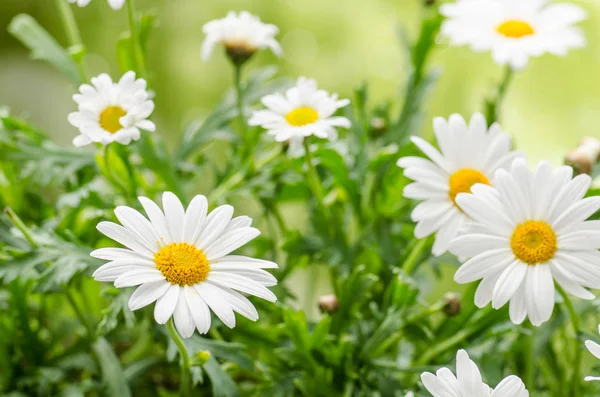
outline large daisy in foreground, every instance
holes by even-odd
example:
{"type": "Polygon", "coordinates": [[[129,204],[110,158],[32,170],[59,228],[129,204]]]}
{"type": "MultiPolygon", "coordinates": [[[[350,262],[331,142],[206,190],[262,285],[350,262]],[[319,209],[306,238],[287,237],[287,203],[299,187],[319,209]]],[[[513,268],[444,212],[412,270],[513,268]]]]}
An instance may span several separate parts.
{"type": "Polygon", "coordinates": [[[586,42],[582,29],[573,25],[586,18],[586,12],[578,6],[569,3],[545,5],[545,0],[459,0],[454,3],[441,5],[440,11],[447,18],[441,28],[441,34],[449,38],[452,45],[468,45],[475,51],[491,51],[495,62],[502,65],[508,64],[515,70],[526,66],[530,57],[542,55],[546,53],[563,56],[572,48],[580,48],[585,46],[586,42]]]}
{"type": "Polygon", "coordinates": [[[415,181],[404,189],[403,193],[405,197],[424,201],[417,205],[411,215],[413,221],[418,222],[415,228],[415,236],[420,239],[437,232],[432,254],[437,256],[445,252],[460,226],[468,219],[456,201],[456,196],[460,193],[468,193],[475,183],[493,184],[495,170],[509,167],[514,158],[524,156],[519,152],[511,152],[511,141],[509,136],[504,133],[498,124],[493,124],[488,130],[486,120],[482,114],[476,112],[468,125],[460,115],[454,114],[447,121],[440,117],[434,119],[434,130],[441,152],[420,137],[412,137],[413,142],[430,160],[419,157],[405,157],[398,160],[397,165],[404,168],[404,175],[415,181]]]}
{"type": "Polygon", "coordinates": [[[600,221],[586,221],[590,216],[600,209],[600,197],[583,198],[591,183],[591,177],[583,174],[572,179],[573,169],[568,166],[559,167],[555,172],[547,162],[541,162],[533,173],[521,158],[513,162],[510,171],[498,170],[495,179],[495,189],[485,185],[477,185],[472,188],[472,194],[459,194],[456,200],[462,209],[475,222],[466,226],[463,233],[451,243],[450,251],[460,257],[470,258],[457,271],[454,278],[458,283],[468,283],[481,279],[475,298],[476,306],[483,307],[491,301],[493,308],[498,309],[510,301],[510,317],[513,323],[521,324],[527,316],[533,325],[538,326],[550,318],[555,304],[555,280],[566,292],[583,299],[593,299],[594,295],[584,288],[600,288],[600,221]]]}
{"type": "Polygon", "coordinates": [[[196,328],[200,333],[207,333],[211,324],[210,309],[230,328],[235,326],[234,311],[253,321],[258,320],[258,313],[250,301],[239,292],[252,295],[274,302],[277,298],[267,287],[277,285],[277,280],[262,268],[277,268],[276,263],[230,254],[259,235],[259,231],[251,226],[252,219],[244,216],[232,218],[234,208],[225,204],[207,214],[208,204],[205,196],[197,195],[186,209],[174,194],[167,192],[163,195],[163,211],[150,199],[143,197],[139,199],[150,220],[130,207],[116,207],[115,213],[122,226],[111,222],[101,222],[97,227],[99,231],[127,248],[102,248],[90,253],[94,257],[110,261],[96,270],[93,276],[98,281],[114,282],[116,288],[139,286],[131,296],[128,307],[133,311],[155,302],[154,317],[159,324],[164,324],[173,316],[176,328],[183,337],[190,337],[196,328]]]}
{"type": "Polygon", "coordinates": [[[447,368],[441,368],[435,374],[427,372],[422,373],[421,379],[426,389],[435,397],[528,397],[529,394],[520,378],[513,375],[509,376],[504,379],[493,389],[483,382],[480,371],[477,366],[469,357],[465,350],[460,350],[457,352],[456,365],[456,376],[447,368]]]}
{"type": "Polygon", "coordinates": [[[280,93],[265,96],[260,100],[269,109],[255,111],[249,121],[249,125],[259,125],[266,129],[278,142],[288,142],[290,154],[294,155],[301,152],[304,139],[312,135],[334,141],[338,137],[336,127],[350,128],[351,124],[350,120],[344,117],[332,116],[336,111],[350,103],[349,99],[338,99],[337,94],[330,94],[323,90],[318,90],[316,80],[299,77],[295,86],[287,90],[284,96],[280,93]]]}
{"type": "Polygon", "coordinates": [[[90,144],[94,142],[107,145],[113,142],[127,144],[140,138],[140,130],[154,131],[156,127],[154,123],[148,119],[154,109],[154,104],[146,90],[146,81],[142,79],[136,79],[133,71],[124,74],[119,82],[113,83],[112,79],[106,73],[91,79],[92,85],[84,84],[79,87],[80,93],[73,96],[74,101],[78,104],[78,111],[68,114],[68,121],[80,130],[80,135],[73,140],[73,144],[78,147],[90,144]]]}

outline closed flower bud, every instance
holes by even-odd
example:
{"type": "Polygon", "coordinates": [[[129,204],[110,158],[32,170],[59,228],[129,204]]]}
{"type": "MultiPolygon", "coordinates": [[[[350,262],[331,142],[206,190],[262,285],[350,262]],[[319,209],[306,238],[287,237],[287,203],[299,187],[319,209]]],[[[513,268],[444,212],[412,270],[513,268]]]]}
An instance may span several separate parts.
{"type": "Polygon", "coordinates": [[[338,310],[339,306],[339,302],[336,296],[332,294],[328,295],[320,296],[319,301],[319,307],[321,311],[321,312],[331,314],[335,313],[338,310]]]}
{"type": "Polygon", "coordinates": [[[447,316],[452,317],[456,316],[460,314],[461,308],[461,304],[460,299],[458,295],[454,293],[448,293],[443,297],[446,302],[443,308],[443,311],[447,316]]]}
{"type": "Polygon", "coordinates": [[[234,65],[241,66],[253,56],[258,49],[244,42],[239,42],[225,43],[225,50],[227,55],[234,65]]]}
{"type": "Polygon", "coordinates": [[[197,366],[202,366],[207,363],[210,358],[211,358],[211,354],[210,352],[205,350],[201,350],[195,354],[193,360],[192,365],[197,366]]]}
{"type": "Polygon", "coordinates": [[[600,140],[592,137],[584,137],[577,148],[569,152],[566,157],[565,162],[573,167],[577,172],[581,173],[590,174],[596,162],[600,161],[600,140]]]}
{"type": "Polygon", "coordinates": [[[370,122],[370,135],[373,137],[378,137],[382,136],[386,131],[387,129],[387,125],[386,120],[380,117],[373,117],[370,122]]]}

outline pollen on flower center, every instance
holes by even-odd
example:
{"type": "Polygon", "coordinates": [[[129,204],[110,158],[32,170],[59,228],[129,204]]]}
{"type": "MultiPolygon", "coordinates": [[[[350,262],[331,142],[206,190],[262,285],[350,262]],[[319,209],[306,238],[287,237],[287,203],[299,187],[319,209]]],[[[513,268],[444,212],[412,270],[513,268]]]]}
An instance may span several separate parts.
{"type": "Polygon", "coordinates": [[[540,221],[529,220],[518,225],[514,231],[511,238],[511,247],[515,257],[530,265],[545,263],[554,257],[557,250],[557,238],[555,232],[546,222],[540,221]]]}
{"type": "Polygon", "coordinates": [[[285,116],[286,120],[290,125],[299,127],[313,123],[317,121],[319,117],[317,111],[309,107],[300,107],[291,111],[285,116]]]}
{"type": "Polygon", "coordinates": [[[456,205],[455,198],[460,193],[470,193],[473,185],[480,183],[488,185],[490,184],[488,178],[481,172],[473,169],[465,168],[457,171],[452,174],[449,179],[449,194],[450,198],[456,205]]]}
{"type": "Polygon", "coordinates": [[[210,272],[210,264],[206,256],[203,251],[190,244],[184,242],[182,243],[173,243],[162,247],[159,251],[154,254],[154,259],[157,269],[161,271],[167,280],[172,284],[176,284],[181,286],[197,284],[205,280],[210,272]]]}
{"type": "Polygon", "coordinates": [[[102,128],[106,131],[112,134],[116,133],[123,128],[120,122],[120,118],[126,115],[127,112],[119,106],[109,106],[101,112],[100,117],[99,123],[102,128]]]}
{"type": "Polygon", "coordinates": [[[535,32],[532,26],[528,23],[524,21],[518,20],[508,20],[501,24],[497,27],[497,31],[501,34],[507,37],[516,39],[524,37],[524,36],[533,35],[535,32]]]}

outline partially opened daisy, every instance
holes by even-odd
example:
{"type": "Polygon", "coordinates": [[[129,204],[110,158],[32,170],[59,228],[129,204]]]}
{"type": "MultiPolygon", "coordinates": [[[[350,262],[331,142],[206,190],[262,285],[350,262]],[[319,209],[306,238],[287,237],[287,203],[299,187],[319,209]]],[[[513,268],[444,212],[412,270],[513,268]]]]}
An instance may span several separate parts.
{"type": "Polygon", "coordinates": [[[80,130],[80,135],[73,140],[73,144],[78,147],[90,144],[94,142],[106,145],[116,141],[122,144],[127,144],[140,138],[140,130],[155,131],[155,123],[147,119],[154,110],[154,103],[149,98],[144,79],[135,79],[135,73],[130,71],[123,75],[119,81],[114,83],[108,74],[103,74],[91,79],[92,85],[82,84],[79,89],[80,93],[73,96],[74,101],[78,104],[78,111],[68,115],[68,121],[80,130]]]}
{"type": "Polygon", "coordinates": [[[279,93],[265,96],[260,100],[269,109],[255,111],[249,121],[249,125],[259,125],[266,129],[278,142],[287,142],[291,145],[289,149],[291,154],[296,154],[300,152],[304,138],[311,136],[333,140],[338,136],[336,127],[350,128],[351,122],[346,117],[332,116],[336,111],[350,103],[348,99],[338,99],[338,94],[330,94],[323,90],[318,89],[316,81],[303,77],[299,77],[295,86],[287,90],[284,96],[279,93]]]}
{"type": "Polygon", "coordinates": [[[419,157],[405,157],[398,160],[397,165],[403,168],[405,176],[416,181],[403,189],[405,197],[424,201],[417,205],[411,215],[413,221],[417,222],[414,233],[417,238],[423,238],[437,232],[432,253],[437,256],[445,252],[460,226],[468,219],[456,201],[456,196],[461,193],[468,193],[473,185],[479,183],[493,185],[495,170],[509,167],[514,158],[523,156],[521,152],[511,151],[511,138],[495,123],[488,130],[485,118],[480,112],[472,115],[469,126],[459,114],[452,114],[448,121],[440,117],[434,119],[433,125],[440,151],[421,138],[411,137],[413,142],[430,160],[419,157]]]}
{"type": "MultiPolygon", "coordinates": [[[[597,343],[591,340],[586,340],[585,343],[586,348],[597,358],[600,359],[600,344],[597,343]]],[[[590,376],[588,376],[584,378],[587,381],[600,381],[600,377],[590,376]]],[[[600,324],[598,328],[600,334],[600,324]]]]}
{"type": "MultiPolygon", "coordinates": [[[[112,9],[117,10],[121,9],[124,5],[126,0],[107,0],[109,5],[112,9]]],[[[91,1],[92,0],[68,0],[70,4],[71,3],[75,3],[80,7],[84,7],[88,5],[91,1]]]]}
{"type": "Polygon", "coordinates": [[[510,171],[498,170],[495,177],[495,189],[482,184],[472,187],[472,194],[459,194],[456,199],[462,209],[473,221],[451,244],[450,251],[460,257],[470,258],[457,271],[454,278],[458,283],[468,283],[481,279],[475,298],[476,305],[482,307],[491,302],[493,308],[498,309],[510,301],[510,317],[513,323],[521,324],[527,316],[533,325],[538,326],[551,317],[555,301],[555,280],[566,292],[583,299],[593,299],[594,295],[584,288],[600,288],[600,221],[586,221],[590,216],[600,208],[600,197],[583,198],[592,182],[590,176],[583,174],[572,179],[573,169],[568,166],[559,167],[555,172],[547,162],[540,162],[536,171],[532,172],[521,158],[513,162],[510,171]]]}
{"type": "Polygon", "coordinates": [[[238,16],[235,11],[230,11],[225,18],[211,21],[205,24],[203,28],[206,37],[202,45],[202,58],[205,62],[210,58],[215,46],[220,43],[224,45],[227,55],[231,58],[234,63],[239,64],[243,63],[253,55],[257,50],[268,48],[277,56],[282,56],[282,50],[280,45],[275,38],[279,30],[275,25],[262,23],[259,18],[245,11],[241,11],[238,16]]]}
{"type": "Polygon", "coordinates": [[[456,377],[449,368],[441,368],[435,374],[427,372],[422,373],[421,379],[426,389],[431,393],[433,397],[528,397],[529,394],[520,378],[513,375],[509,376],[504,379],[493,389],[483,382],[480,371],[477,366],[469,357],[465,350],[459,350],[457,353],[456,364],[456,377]]]}
{"type": "Polygon", "coordinates": [[[122,226],[111,222],[101,222],[97,227],[99,231],[127,248],[101,248],[91,253],[93,257],[110,261],[96,270],[93,276],[96,280],[111,282],[118,288],[139,286],[131,296],[128,307],[133,311],[155,302],[154,315],[156,322],[163,325],[172,317],[179,333],[184,337],[190,337],[196,328],[200,333],[207,333],[211,324],[211,309],[226,326],[235,327],[234,311],[253,321],[258,320],[258,313],[250,301],[241,293],[253,295],[273,302],[277,298],[267,287],[277,285],[276,279],[263,269],[278,267],[273,262],[230,254],[259,235],[259,231],[251,226],[251,218],[244,216],[232,218],[234,210],[230,205],[222,205],[209,213],[207,199],[202,195],[195,196],[186,210],[174,193],[167,192],[162,195],[163,211],[150,199],[143,197],[139,199],[149,219],[130,207],[116,207],[115,213],[122,226]]]}
{"type": "Polygon", "coordinates": [[[502,65],[509,65],[515,70],[526,66],[530,57],[542,55],[546,53],[563,56],[572,48],[580,48],[585,46],[586,42],[582,29],[573,25],[585,19],[587,13],[578,6],[567,3],[545,5],[546,0],[458,0],[454,3],[441,5],[440,11],[447,18],[441,28],[442,35],[449,37],[451,45],[468,45],[475,51],[491,51],[495,62],[502,65]]]}

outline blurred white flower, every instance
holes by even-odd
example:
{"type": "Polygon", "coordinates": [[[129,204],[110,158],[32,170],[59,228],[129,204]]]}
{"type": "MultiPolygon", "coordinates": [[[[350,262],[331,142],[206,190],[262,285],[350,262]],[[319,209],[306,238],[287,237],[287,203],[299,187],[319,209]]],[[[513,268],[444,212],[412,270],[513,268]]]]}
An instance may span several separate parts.
{"type": "Polygon", "coordinates": [[[122,144],[128,144],[133,140],[140,139],[140,130],[155,131],[155,124],[147,119],[154,110],[154,104],[146,90],[146,81],[142,79],[135,79],[135,73],[130,71],[123,75],[117,84],[106,73],[91,79],[92,85],[84,84],[79,87],[80,94],[76,94],[72,97],[78,105],[78,111],[68,115],[68,121],[80,130],[80,135],[73,140],[73,144],[79,147],[95,142],[105,145],[115,141],[122,144]]]}
{"type": "Polygon", "coordinates": [[[405,187],[404,192],[405,197],[424,201],[417,205],[411,215],[412,220],[417,222],[414,233],[417,238],[423,238],[437,232],[432,254],[438,256],[444,253],[460,227],[468,218],[460,208],[455,199],[459,193],[468,193],[475,183],[493,184],[495,170],[502,168],[508,168],[514,158],[524,156],[521,152],[511,151],[511,139],[496,122],[488,130],[486,120],[482,114],[477,113],[472,116],[469,126],[460,114],[452,114],[448,121],[440,117],[434,119],[433,127],[441,153],[422,138],[412,136],[412,140],[430,160],[419,157],[405,157],[398,160],[397,165],[404,168],[404,175],[416,182],[405,187]]]}
{"type": "Polygon", "coordinates": [[[563,166],[554,171],[548,162],[540,162],[535,173],[528,168],[524,159],[518,159],[513,162],[510,171],[500,170],[495,173],[495,188],[481,184],[473,186],[471,194],[458,194],[457,201],[463,211],[473,220],[451,244],[450,251],[459,257],[470,258],[457,271],[454,278],[459,283],[467,283],[482,279],[475,296],[475,302],[478,307],[483,307],[491,301],[493,308],[498,309],[510,301],[510,318],[513,323],[521,324],[527,316],[533,325],[538,326],[550,319],[555,302],[555,281],[567,292],[582,299],[593,299],[594,295],[584,288],[600,288],[600,221],[585,221],[600,208],[600,196],[584,198],[591,184],[590,176],[583,174],[572,179],[573,169],[568,166],[563,166]]]}
{"type": "MultiPolygon", "coordinates": [[[[117,10],[121,9],[124,5],[126,1],[127,0],[107,0],[108,3],[112,9],[117,10]]],[[[71,3],[75,3],[80,7],[84,7],[88,5],[91,1],[92,0],[68,0],[70,4],[71,3]]]]}
{"type": "Polygon", "coordinates": [[[257,296],[272,302],[278,298],[266,287],[277,285],[277,280],[264,268],[277,268],[276,263],[229,254],[258,236],[260,232],[251,226],[252,219],[245,216],[232,218],[234,208],[228,205],[221,206],[207,214],[208,205],[206,197],[199,195],[194,197],[186,211],[178,198],[172,193],[166,191],[163,195],[163,211],[151,200],[145,197],[139,199],[150,220],[131,207],[116,207],[115,213],[122,226],[111,222],[101,222],[97,227],[99,231],[128,248],[102,248],[90,253],[94,257],[110,261],[96,270],[93,276],[98,281],[114,282],[116,288],[139,286],[129,299],[129,309],[136,310],[155,302],[154,317],[158,324],[165,324],[173,315],[175,326],[182,337],[189,338],[196,328],[200,333],[206,333],[211,326],[211,309],[227,327],[235,327],[235,311],[253,321],[258,320],[258,313],[250,301],[237,291],[257,296]]]}
{"type": "Polygon", "coordinates": [[[449,38],[452,45],[469,45],[474,52],[491,51],[495,62],[502,65],[508,64],[514,69],[520,69],[526,66],[530,57],[542,55],[546,53],[562,56],[566,55],[569,49],[585,47],[586,42],[583,32],[580,28],[572,25],[585,19],[587,15],[585,11],[576,5],[569,3],[545,5],[546,0],[458,0],[454,3],[441,5],[440,11],[447,18],[441,28],[441,34],[449,38]]]}
{"type": "Polygon", "coordinates": [[[255,126],[259,125],[266,129],[278,142],[288,142],[290,155],[297,155],[303,152],[303,144],[304,138],[313,135],[317,137],[334,140],[338,137],[336,127],[351,128],[351,121],[344,117],[332,117],[336,111],[350,103],[348,99],[339,100],[337,94],[330,94],[323,90],[318,90],[316,80],[299,77],[295,86],[287,90],[284,96],[279,93],[265,96],[260,100],[268,109],[254,112],[248,123],[255,126]]]}
{"type": "MultiPolygon", "coordinates": [[[[600,344],[597,343],[591,340],[586,340],[585,343],[586,348],[597,358],[600,359],[600,344]]],[[[584,378],[587,381],[599,381],[600,377],[588,376],[584,378]]],[[[600,324],[598,328],[600,334],[600,324]]]]}
{"type": "Polygon", "coordinates": [[[276,56],[282,56],[282,50],[280,44],[276,41],[274,37],[280,31],[275,25],[262,23],[259,18],[245,11],[241,11],[238,16],[235,11],[230,11],[225,18],[210,21],[203,26],[203,31],[206,35],[201,51],[203,60],[206,61],[210,58],[215,46],[220,43],[224,45],[228,55],[234,59],[242,62],[246,60],[260,49],[270,48],[276,56]]]}
{"type": "Polygon", "coordinates": [[[426,389],[435,397],[528,397],[529,394],[521,380],[516,376],[512,375],[505,378],[493,389],[483,382],[480,371],[477,366],[469,357],[465,350],[460,350],[457,352],[456,365],[456,376],[447,368],[441,368],[434,374],[427,372],[422,373],[421,379],[426,389]]]}

